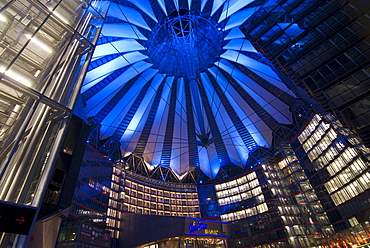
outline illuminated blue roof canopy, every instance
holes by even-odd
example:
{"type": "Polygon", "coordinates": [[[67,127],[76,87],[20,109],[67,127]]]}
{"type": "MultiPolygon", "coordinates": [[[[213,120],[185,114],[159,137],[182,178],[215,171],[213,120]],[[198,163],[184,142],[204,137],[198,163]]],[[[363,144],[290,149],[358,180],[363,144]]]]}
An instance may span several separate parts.
{"type": "Polygon", "coordinates": [[[292,115],[289,109],[296,97],[265,62],[239,29],[239,25],[249,18],[262,1],[227,0],[126,0],[111,2],[104,25],[101,30],[101,35],[81,91],[83,99],[86,103],[85,113],[101,124],[101,133],[105,138],[109,137],[120,143],[123,156],[133,154],[143,157],[149,168],[159,165],[171,168],[180,177],[195,168],[199,168],[211,179],[215,178],[221,167],[232,164],[244,168],[251,151],[258,147],[269,147],[272,142],[272,132],[281,124],[292,124],[292,115]]]}

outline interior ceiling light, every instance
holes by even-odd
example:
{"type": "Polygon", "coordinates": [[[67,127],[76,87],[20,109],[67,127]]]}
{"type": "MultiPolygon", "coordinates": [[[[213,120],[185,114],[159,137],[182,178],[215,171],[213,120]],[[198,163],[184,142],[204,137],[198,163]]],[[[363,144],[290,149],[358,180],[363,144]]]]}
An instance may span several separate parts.
{"type": "Polygon", "coordinates": [[[5,22],[7,22],[7,20],[4,16],[0,15],[0,21],[5,22]]]}
{"type": "Polygon", "coordinates": [[[4,73],[7,76],[28,87],[31,87],[32,85],[31,81],[29,80],[25,77],[19,73],[12,70],[5,70],[6,68],[2,66],[0,66],[0,73],[4,73]]]}
{"type": "Polygon", "coordinates": [[[35,37],[30,36],[32,35],[26,34],[27,39],[30,39],[32,43],[36,44],[38,46],[44,50],[44,51],[48,53],[52,53],[52,49],[46,45],[38,39],[35,37]]]}
{"type": "Polygon", "coordinates": [[[250,152],[258,146],[269,147],[272,142],[272,132],[281,124],[292,124],[292,117],[289,108],[296,98],[253,47],[240,30],[239,26],[248,19],[263,1],[187,0],[132,0],[111,2],[94,55],[81,90],[82,96],[86,104],[85,110],[88,116],[93,118],[102,125],[100,131],[103,136],[120,142],[123,155],[134,154],[143,158],[148,165],[170,167],[180,176],[191,170],[198,168],[211,178],[215,178],[221,167],[232,164],[244,168],[248,159],[250,152]]]}
{"type": "Polygon", "coordinates": [[[66,24],[69,24],[69,22],[60,14],[51,8],[47,8],[52,12],[53,15],[66,24]]]}

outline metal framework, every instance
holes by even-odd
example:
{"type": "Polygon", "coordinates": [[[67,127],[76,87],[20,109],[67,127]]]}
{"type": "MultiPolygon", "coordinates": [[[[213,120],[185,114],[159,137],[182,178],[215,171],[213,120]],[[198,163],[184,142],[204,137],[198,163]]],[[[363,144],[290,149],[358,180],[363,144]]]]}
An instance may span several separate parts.
{"type": "Polygon", "coordinates": [[[265,1],[235,1],[141,0],[112,2],[109,6],[100,37],[82,87],[81,93],[86,105],[86,114],[100,124],[100,139],[105,141],[102,151],[111,159],[119,154],[117,150],[119,144],[123,159],[131,155],[141,158],[150,170],[161,171],[156,177],[161,178],[172,178],[166,169],[171,169],[178,180],[194,178],[198,181],[218,178],[233,175],[242,170],[248,170],[247,163],[252,152],[257,148],[274,149],[275,145],[290,136],[294,129],[294,114],[291,109],[297,97],[276,72],[254,48],[239,29],[240,25],[253,15],[258,6],[262,6],[265,1]],[[114,146],[112,153],[108,150],[114,146]]]}

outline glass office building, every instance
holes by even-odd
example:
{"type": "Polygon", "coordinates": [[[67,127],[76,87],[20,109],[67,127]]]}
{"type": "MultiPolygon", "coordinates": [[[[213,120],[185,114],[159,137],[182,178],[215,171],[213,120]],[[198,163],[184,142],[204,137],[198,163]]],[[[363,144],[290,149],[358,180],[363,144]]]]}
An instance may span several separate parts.
{"type": "MultiPolygon", "coordinates": [[[[103,1],[81,0],[0,0],[0,202],[6,204],[29,207],[36,210],[29,230],[47,214],[65,209],[70,201],[69,217],[87,217],[110,232],[112,246],[123,246],[121,237],[126,213],[228,222],[230,228],[229,247],[318,247],[367,245],[369,216],[368,211],[369,123],[369,17],[370,3],[365,0],[322,1],[286,0],[120,0],[103,1]],[[71,140],[72,115],[92,127],[84,153],[69,146],[70,142],[81,149],[86,146],[71,140]]],[[[21,247],[32,246],[34,236],[4,230],[0,235],[0,246],[21,247]]],[[[216,235],[214,230],[205,228],[202,221],[202,235],[216,235]]],[[[71,224],[73,230],[81,224],[71,224]]],[[[85,132],[83,124],[78,133],[85,132]]]]}
{"type": "Polygon", "coordinates": [[[370,53],[369,28],[369,1],[314,1],[269,1],[262,7],[257,10],[253,18],[248,21],[242,29],[255,48],[265,55],[273,64],[285,72],[295,83],[304,87],[311,96],[318,100],[325,110],[334,113],[340,120],[361,137],[363,142],[368,146],[370,141],[370,132],[368,120],[369,114],[369,76],[370,72],[369,63],[370,53]]]}

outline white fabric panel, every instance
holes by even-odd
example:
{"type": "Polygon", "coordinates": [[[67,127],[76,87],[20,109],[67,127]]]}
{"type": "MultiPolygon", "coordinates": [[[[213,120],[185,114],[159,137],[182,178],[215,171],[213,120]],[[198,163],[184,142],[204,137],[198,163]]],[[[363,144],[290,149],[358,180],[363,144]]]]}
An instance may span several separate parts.
{"type": "Polygon", "coordinates": [[[193,112],[195,125],[195,129],[196,129],[198,133],[205,133],[205,127],[208,127],[208,123],[206,123],[205,113],[204,110],[202,102],[201,104],[201,99],[198,86],[197,81],[194,80],[190,82],[190,86],[191,96],[193,107],[193,112]]]}
{"type": "MultiPolygon", "coordinates": [[[[143,156],[146,161],[152,165],[156,165],[160,164],[160,159],[162,151],[163,142],[164,138],[160,131],[161,126],[166,124],[161,122],[163,121],[162,116],[168,112],[168,106],[166,102],[169,97],[170,89],[165,83],[162,93],[160,102],[158,108],[148,140],[144,152],[143,156]]],[[[161,82],[165,80],[169,81],[169,84],[173,84],[172,83],[173,78],[165,79],[163,78],[164,76],[158,73],[154,80],[157,80],[161,82]]]]}
{"type": "Polygon", "coordinates": [[[221,162],[218,156],[215,145],[214,143],[209,146],[208,146],[206,150],[207,150],[209,161],[210,162],[209,164],[210,168],[211,176],[210,178],[212,179],[216,178],[218,172],[221,167],[221,162]]]}
{"type": "MultiPolygon", "coordinates": [[[[210,178],[212,178],[211,167],[208,154],[207,148],[201,146],[198,146],[199,162],[199,166],[202,171],[210,178]]],[[[214,144],[212,144],[212,145],[208,147],[208,149],[214,149],[214,144]]],[[[220,168],[220,165],[218,164],[217,168],[220,168]]],[[[217,167],[216,166],[217,165],[213,165],[213,168],[217,167]]]]}
{"type": "MultiPolygon", "coordinates": [[[[134,88],[129,90],[130,95],[131,97],[122,98],[118,103],[113,109],[105,118],[101,123],[102,127],[100,129],[101,133],[104,137],[108,137],[112,136],[114,132],[120,123],[122,119],[127,113],[133,103],[135,99],[134,97],[138,92],[140,89],[140,87],[136,87],[134,88]]],[[[137,86],[143,86],[144,81],[142,81],[137,83],[137,86]]],[[[121,143],[121,148],[123,144],[124,143],[121,143]]]]}
{"type": "Polygon", "coordinates": [[[158,3],[164,12],[167,17],[168,15],[166,9],[164,0],[157,0],[158,3]]]}
{"type": "Polygon", "coordinates": [[[244,164],[245,165],[248,159],[249,155],[249,151],[245,145],[241,137],[234,126],[233,127],[228,130],[228,131],[230,138],[227,138],[224,140],[226,148],[227,149],[230,156],[230,161],[234,164],[242,168],[244,164]]]}
{"type": "Polygon", "coordinates": [[[192,0],[188,0],[188,9],[191,9],[191,6],[192,0]]]}
{"type": "Polygon", "coordinates": [[[175,119],[179,125],[175,125],[175,128],[180,130],[180,138],[179,142],[180,146],[180,156],[179,173],[180,175],[185,173],[188,171],[189,167],[189,157],[188,136],[188,132],[186,120],[187,120],[186,105],[186,100],[184,82],[183,78],[179,78],[181,79],[178,79],[178,94],[176,108],[176,113],[180,113],[180,117],[179,115],[175,115],[175,119]]]}
{"type": "Polygon", "coordinates": [[[96,57],[93,56],[91,60],[92,61],[93,61],[103,58],[100,56],[94,56],[96,57]]]}
{"type": "Polygon", "coordinates": [[[177,10],[178,12],[179,10],[179,4],[178,0],[173,0],[175,6],[177,10]]]}
{"type": "MultiPolygon", "coordinates": [[[[242,140],[235,128],[235,127],[228,114],[217,95],[212,91],[207,90],[207,97],[209,100],[213,98],[214,100],[212,106],[212,112],[215,117],[217,125],[221,134],[226,149],[229,156],[235,163],[237,165],[242,167],[242,166],[239,154],[233,142],[237,144],[243,144],[242,140]],[[230,135],[231,131],[233,134],[232,136],[230,135]]],[[[204,72],[202,75],[202,81],[204,85],[211,85],[208,77],[204,72]]],[[[225,80],[220,72],[216,81],[225,80]]],[[[245,150],[241,149],[240,152],[244,153],[244,158],[245,154],[245,150]]],[[[206,88],[213,88],[210,86],[206,88]]]]}
{"type": "Polygon", "coordinates": [[[114,93],[118,90],[125,85],[126,82],[136,75],[142,71],[139,71],[135,68],[130,67],[122,74],[92,97],[86,102],[87,105],[85,109],[88,116],[94,116],[106,103],[106,101],[109,101],[115,95],[114,93]]]}
{"type": "Polygon", "coordinates": [[[203,9],[207,1],[208,0],[201,0],[201,11],[203,11],[203,9]]]}
{"type": "Polygon", "coordinates": [[[156,18],[152,8],[148,0],[129,0],[138,7],[156,22],[158,22],[156,18]]]}
{"type": "MultiPolygon", "coordinates": [[[[142,101],[139,106],[136,112],[122,137],[127,137],[131,136],[129,144],[125,150],[134,151],[139,140],[141,135],[152,105],[154,99],[156,94],[156,90],[153,90],[158,88],[160,81],[155,79],[151,83],[153,87],[149,87],[146,93],[145,99],[148,101],[142,101]]],[[[149,76],[144,78],[146,82],[150,80],[149,76]]],[[[162,75],[156,74],[156,78],[161,77],[162,79],[162,75]]],[[[120,147],[124,148],[124,145],[120,147]]],[[[123,140],[128,140],[127,138],[123,140]]]]}
{"type": "Polygon", "coordinates": [[[296,96],[281,80],[276,78],[277,77],[272,77],[268,74],[259,73],[260,72],[256,71],[255,72],[260,74],[258,75],[260,76],[271,83],[278,87],[282,90],[294,97],[296,97],[296,96]]]}
{"type": "Polygon", "coordinates": [[[229,0],[224,6],[222,13],[218,21],[219,22],[223,21],[224,20],[228,17],[230,16],[241,9],[246,6],[250,3],[254,1],[255,0],[229,0]]]}
{"type": "MultiPolygon", "coordinates": [[[[215,147],[215,143],[212,143],[211,145],[206,148],[202,147],[199,147],[200,155],[199,154],[200,167],[203,172],[212,179],[214,179],[216,175],[215,172],[218,171],[221,166],[217,152],[215,147]],[[208,164],[206,163],[208,160],[208,164]]],[[[203,73],[199,76],[201,76],[201,80],[203,83],[209,103],[211,104],[212,111],[213,111],[215,104],[213,100],[211,100],[213,95],[217,93],[213,91],[213,87],[210,87],[210,84],[208,76],[204,73],[203,73]]],[[[210,138],[214,138],[212,132],[210,138]]]]}
{"type": "MultiPolygon", "coordinates": [[[[150,106],[152,101],[152,94],[148,93],[148,99],[145,103],[145,106],[140,105],[130,123],[122,136],[120,141],[122,150],[130,152],[130,153],[135,149],[138,137],[137,136],[133,137],[136,133],[141,134],[141,129],[137,127],[140,123],[140,118],[146,115],[145,111],[146,107],[150,106]]],[[[153,74],[157,73],[157,70],[151,70],[147,72],[149,73],[144,72],[142,77],[140,77],[134,85],[125,96],[127,96],[123,99],[130,103],[127,103],[122,102],[123,106],[127,106],[125,112],[121,112],[116,118],[113,127],[117,128],[131,106],[132,102],[133,103],[145,84],[150,80],[153,74]]],[[[120,107],[120,104],[115,107],[120,107]]]]}
{"type": "MultiPolygon", "coordinates": [[[[291,121],[275,108],[268,102],[262,97],[258,94],[252,89],[248,87],[245,87],[245,89],[252,98],[261,106],[272,116],[280,123],[284,123],[287,124],[291,123],[291,121]]],[[[286,105],[285,109],[289,109],[288,105],[287,107],[286,105]]]]}
{"type": "Polygon", "coordinates": [[[128,65],[127,61],[123,58],[121,57],[119,57],[117,58],[96,68],[92,70],[87,72],[85,77],[84,84],[90,84],[94,80],[102,78],[114,71],[118,69],[128,65]]]}
{"type": "Polygon", "coordinates": [[[251,58],[247,56],[236,51],[231,50],[227,50],[226,52],[221,55],[221,57],[238,63],[248,68],[253,70],[261,76],[263,75],[261,74],[265,74],[280,81],[279,77],[276,74],[269,66],[265,64],[251,58]]]}
{"type": "MultiPolygon", "coordinates": [[[[217,108],[218,105],[220,105],[220,102],[216,95],[218,95],[217,94],[212,86],[207,74],[205,73],[201,73],[201,80],[203,84],[205,91],[207,95],[211,109],[217,108]],[[218,100],[217,103],[215,103],[216,99],[218,100]],[[216,107],[214,106],[217,105],[216,107]]],[[[218,114],[219,114],[217,111],[213,113],[215,117],[216,112],[218,114]]]]}
{"type": "MultiPolygon", "coordinates": [[[[181,155],[181,145],[180,140],[174,137],[173,136],[173,141],[171,153],[170,164],[171,169],[175,171],[178,174],[182,174],[180,173],[181,169],[181,159],[180,161],[181,155]]],[[[174,131],[178,130],[177,129],[176,127],[174,131]]]]}
{"type": "Polygon", "coordinates": [[[85,107],[85,111],[87,116],[95,116],[114,96],[120,88],[118,87],[121,85],[119,85],[114,90],[110,92],[108,92],[112,94],[108,96],[100,95],[101,96],[95,95],[92,98],[87,101],[87,106],[85,107]],[[91,99],[95,99],[91,101],[90,102],[91,99]]]}
{"type": "Polygon", "coordinates": [[[225,25],[225,30],[226,30],[240,26],[242,24],[254,13],[255,9],[253,8],[247,8],[249,9],[242,10],[238,12],[237,12],[231,16],[230,17],[228,22],[226,26],[225,25]]]}
{"type": "Polygon", "coordinates": [[[136,41],[133,39],[122,39],[124,40],[120,40],[100,45],[97,46],[94,51],[94,56],[104,56],[112,54],[120,53],[124,53],[132,51],[143,50],[145,50],[145,47],[144,47],[136,41]]]}
{"type": "MultiPolygon", "coordinates": [[[[130,66],[132,67],[128,69],[124,72],[125,76],[128,72],[128,78],[130,79],[134,76],[143,71],[149,68],[153,65],[144,61],[140,61],[136,63],[130,66]]],[[[95,85],[97,83],[98,83],[105,78],[105,77],[110,75],[111,73],[108,74],[103,76],[89,82],[85,79],[83,86],[81,90],[82,94],[84,92],[95,85]]],[[[120,74],[119,79],[121,76],[120,74]]]]}
{"type": "MultiPolygon", "coordinates": [[[[242,167],[241,161],[240,159],[238,150],[236,149],[238,145],[242,144],[244,147],[244,143],[233,123],[229,116],[229,114],[226,110],[222,104],[218,108],[220,115],[217,115],[217,124],[223,140],[225,147],[230,158],[235,164],[242,167]]],[[[244,152],[244,155],[247,151],[245,149],[241,149],[241,152],[244,152]]],[[[227,94],[226,91],[225,94],[227,94]]]]}
{"type": "Polygon", "coordinates": [[[230,40],[228,44],[223,47],[225,49],[239,50],[244,51],[253,52],[257,53],[257,52],[253,46],[248,40],[244,39],[232,39],[234,40],[230,40]]]}
{"type": "Polygon", "coordinates": [[[127,93],[111,111],[105,118],[101,123],[103,127],[101,130],[104,131],[104,135],[108,136],[108,137],[112,135],[115,129],[117,128],[131,106],[137,95],[148,80],[156,74],[158,70],[151,69],[147,69],[142,75],[135,83],[130,89],[127,93]],[[112,126],[110,130],[105,130],[104,127],[110,124],[112,126]]]}
{"type": "Polygon", "coordinates": [[[225,1],[228,1],[226,0],[213,0],[213,5],[211,15],[212,17],[216,11],[220,8],[225,1]]]}
{"type": "MultiPolygon", "coordinates": [[[[243,99],[239,94],[232,86],[230,86],[228,82],[221,73],[217,71],[215,67],[208,69],[214,77],[218,76],[218,81],[225,94],[229,100],[230,103],[233,107],[246,128],[258,145],[263,146],[269,146],[267,140],[262,136],[266,135],[268,139],[268,133],[271,133],[271,130],[265,125],[256,127],[249,119],[248,116],[249,113],[254,113],[254,110],[248,105],[247,105],[243,99]],[[266,134],[260,134],[263,132],[266,132],[266,134]],[[225,90],[227,87],[227,91],[225,90]]],[[[230,122],[228,130],[235,127],[232,122],[230,122]]],[[[258,116],[258,121],[263,122],[258,116]]],[[[233,139],[236,138],[232,135],[233,139]]],[[[225,112],[226,116],[227,114],[226,110],[225,112]]],[[[241,141],[243,144],[245,142],[241,141]]]]}
{"type": "MultiPolygon", "coordinates": [[[[181,122],[180,116],[181,118],[181,110],[180,106],[179,101],[181,102],[181,94],[178,93],[180,92],[177,92],[178,97],[176,99],[175,107],[174,126],[172,138],[172,148],[170,162],[170,167],[178,174],[180,174],[181,168],[180,170],[181,164],[180,158],[181,152],[181,122]]],[[[177,87],[177,90],[179,90],[180,87],[177,87]]],[[[180,80],[176,79],[174,79],[178,81],[180,80]]],[[[177,83],[180,84],[180,82],[177,83]]]]}
{"type": "Polygon", "coordinates": [[[182,143],[183,143],[182,147],[181,148],[181,152],[180,159],[181,163],[180,168],[181,170],[179,175],[183,175],[187,172],[189,171],[189,163],[190,165],[189,158],[189,152],[187,143],[186,146],[184,142],[189,143],[184,140],[182,143]],[[184,151],[185,149],[187,150],[186,152],[184,151]]]}
{"type": "MultiPolygon", "coordinates": [[[[132,153],[133,153],[135,148],[136,147],[142,131],[142,128],[140,128],[145,122],[145,118],[147,118],[148,112],[143,109],[139,108],[137,113],[135,114],[128,127],[122,136],[120,141],[122,150],[132,153]],[[134,129],[131,127],[135,127],[134,129]]],[[[146,98],[148,99],[146,103],[146,107],[150,106],[152,103],[153,98],[146,98]]]]}
{"type": "Polygon", "coordinates": [[[257,83],[251,79],[246,75],[235,68],[225,60],[221,60],[218,66],[232,74],[233,76],[244,89],[262,106],[280,123],[291,124],[291,114],[287,105],[262,87],[257,83]],[[273,109],[269,109],[272,107],[273,105],[273,109]],[[253,94],[250,92],[253,91],[253,94]]]}
{"type": "Polygon", "coordinates": [[[209,69],[213,76],[217,74],[220,79],[217,81],[223,82],[223,86],[224,90],[227,86],[228,92],[225,92],[230,102],[233,106],[238,114],[239,118],[243,121],[243,123],[258,145],[264,146],[268,146],[267,142],[271,142],[271,131],[267,125],[256,115],[254,117],[254,122],[253,122],[248,118],[255,113],[253,109],[248,105],[245,102],[239,94],[239,93],[234,90],[233,87],[226,85],[228,84],[226,80],[219,72],[218,73],[214,67],[209,69]],[[254,123],[256,122],[259,124],[254,123]]]}
{"type": "Polygon", "coordinates": [[[170,77],[166,78],[166,84],[165,84],[162,96],[161,102],[160,102],[157,114],[155,118],[153,127],[151,133],[154,134],[150,136],[150,141],[157,142],[155,145],[155,148],[152,161],[152,165],[161,164],[161,156],[163,147],[164,137],[165,129],[166,131],[167,120],[169,108],[168,102],[170,101],[170,97],[171,89],[174,77],[170,77]],[[156,135],[156,134],[161,134],[157,136],[156,135]]]}
{"type": "Polygon", "coordinates": [[[279,101],[283,104],[285,103],[283,102],[277,98],[276,97],[250,78],[245,74],[240,71],[227,61],[228,60],[221,59],[219,64],[217,65],[221,68],[226,71],[230,73],[232,73],[233,78],[238,80],[240,86],[241,85],[245,90],[246,88],[251,89],[259,95],[269,103],[274,101],[274,105],[278,101],[279,101]]]}
{"type": "Polygon", "coordinates": [[[111,3],[110,10],[109,8],[108,15],[122,20],[133,24],[148,30],[151,31],[150,27],[147,24],[144,20],[140,13],[134,9],[126,6],[114,3],[111,3]]]}
{"type": "Polygon", "coordinates": [[[139,61],[147,58],[148,57],[144,55],[139,52],[131,52],[133,53],[128,53],[121,56],[92,70],[88,72],[87,73],[85,79],[86,84],[93,80],[97,78],[99,78],[103,75],[110,73],[116,70],[139,61]]]}
{"type": "Polygon", "coordinates": [[[147,39],[137,28],[137,27],[128,23],[107,23],[103,25],[103,27],[101,33],[104,36],[115,37],[130,38],[142,40],[147,40],[147,39]]]}
{"type": "Polygon", "coordinates": [[[245,36],[242,31],[241,31],[239,27],[238,27],[231,29],[227,36],[223,39],[226,40],[228,40],[241,38],[245,38],[245,36]]]}
{"type": "Polygon", "coordinates": [[[96,84],[103,80],[110,75],[111,75],[112,72],[104,75],[101,75],[101,77],[94,79],[88,82],[89,81],[84,81],[81,89],[81,93],[83,93],[87,90],[92,87],[96,84]]]}

